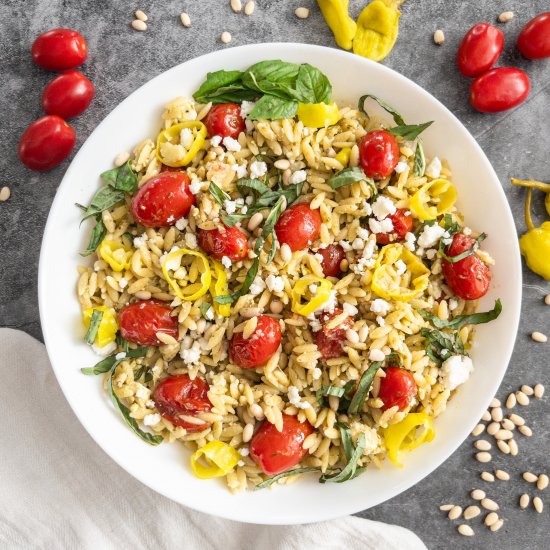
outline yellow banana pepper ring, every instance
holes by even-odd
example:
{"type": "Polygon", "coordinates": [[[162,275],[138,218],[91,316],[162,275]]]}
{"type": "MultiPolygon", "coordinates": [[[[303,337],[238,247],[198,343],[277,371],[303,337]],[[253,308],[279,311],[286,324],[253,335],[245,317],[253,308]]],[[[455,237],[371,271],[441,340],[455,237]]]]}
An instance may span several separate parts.
{"type": "Polygon", "coordinates": [[[111,309],[104,306],[98,306],[90,308],[83,311],[82,316],[85,327],[89,328],[94,309],[103,312],[103,316],[102,316],[94,343],[101,348],[114,341],[115,341],[117,332],[119,327],[117,322],[117,318],[111,309]]]}
{"type": "Polygon", "coordinates": [[[393,299],[404,302],[408,301],[422,293],[428,286],[430,271],[422,262],[421,260],[401,244],[396,243],[384,246],[381,250],[376,262],[371,284],[372,290],[379,296],[387,300],[393,299]],[[401,286],[401,278],[397,284],[395,277],[390,272],[390,268],[399,260],[405,263],[407,270],[403,277],[411,278],[406,287],[401,286]]]}
{"type": "MultiPolygon", "coordinates": [[[[210,287],[210,291],[212,298],[228,294],[227,277],[225,270],[220,262],[215,260],[211,260],[213,268],[215,281],[212,281],[210,287]]],[[[217,314],[223,317],[229,317],[230,313],[230,304],[220,304],[213,300],[213,307],[217,314]]]]}
{"type": "Polygon", "coordinates": [[[424,221],[436,219],[440,215],[446,212],[453,206],[457,199],[457,192],[455,186],[449,181],[445,179],[436,179],[422,186],[410,199],[410,207],[417,217],[424,221]],[[436,202],[434,206],[427,206],[430,201],[436,202]]]}
{"type": "Polygon", "coordinates": [[[353,39],[356,33],[357,25],[349,14],[349,0],[317,0],[319,6],[322,14],[334,35],[337,45],[346,50],[351,50],[353,39]]]}
{"type": "Polygon", "coordinates": [[[349,147],[343,147],[336,155],[335,157],[337,161],[341,163],[344,167],[344,168],[348,166],[351,154],[351,148],[349,147]]]}
{"type": "Polygon", "coordinates": [[[291,295],[292,303],[292,311],[301,315],[306,316],[311,314],[330,298],[332,288],[332,284],[329,280],[312,275],[308,275],[298,280],[293,287],[291,295]],[[308,286],[313,285],[318,285],[315,294],[311,294],[308,286]],[[311,298],[302,304],[302,297],[309,293],[311,298]]]}
{"type": "Polygon", "coordinates": [[[357,54],[371,59],[375,61],[380,61],[386,57],[392,49],[398,36],[399,20],[401,13],[394,7],[400,3],[398,2],[375,0],[366,6],[358,17],[357,24],[357,30],[353,42],[353,51],[357,54]]]}
{"type": "Polygon", "coordinates": [[[310,104],[302,103],[298,103],[297,114],[298,119],[307,127],[316,128],[320,128],[333,125],[337,123],[339,119],[339,111],[337,105],[333,102],[329,104],[321,103],[310,104]]]}
{"type": "Polygon", "coordinates": [[[110,240],[104,239],[101,243],[98,250],[99,255],[114,271],[119,272],[130,268],[131,262],[131,258],[133,253],[132,249],[128,248],[121,244],[110,240]]]}
{"type": "Polygon", "coordinates": [[[160,132],[157,138],[156,155],[159,161],[168,166],[173,167],[181,167],[190,164],[193,159],[205,143],[207,132],[206,126],[200,121],[192,120],[194,121],[186,121],[172,126],[166,130],[160,132]],[[180,138],[182,130],[187,128],[193,132],[193,141],[189,147],[184,147],[180,142],[180,138]],[[173,154],[168,156],[166,149],[162,147],[165,143],[173,147],[180,146],[180,151],[181,155],[173,154]]]}
{"type": "Polygon", "coordinates": [[[201,479],[209,479],[222,476],[227,474],[234,469],[241,457],[237,450],[227,444],[220,441],[212,441],[195,452],[191,458],[191,467],[195,476],[201,479]],[[202,457],[206,465],[199,461],[202,457]]]}
{"type": "Polygon", "coordinates": [[[177,249],[166,255],[161,266],[163,275],[166,280],[180,299],[187,301],[194,301],[208,292],[211,282],[211,272],[209,263],[207,257],[203,254],[194,250],[184,249],[177,249]],[[202,271],[199,269],[200,277],[200,283],[189,284],[182,288],[177,281],[170,277],[169,272],[171,269],[169,263],[187,255],[194,256],[200,259],[202,263],[202,271]]]}
{"type": "Polygon", "coordinates": [[[432,420],[426,413],[409,413],[401,422],[389,426],[383,430],[385,445],[388,451],[388,458],[398,467],[404,466],[400,461],[402,451],[411,451],[424,443],[428,443],[434,439],[435,433],[432,420]]]}

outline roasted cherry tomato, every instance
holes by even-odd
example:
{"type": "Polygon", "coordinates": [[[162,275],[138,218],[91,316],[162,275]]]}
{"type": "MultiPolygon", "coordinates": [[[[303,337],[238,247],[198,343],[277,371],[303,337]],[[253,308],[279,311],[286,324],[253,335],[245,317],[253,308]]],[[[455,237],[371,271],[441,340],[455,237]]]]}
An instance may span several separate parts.
{"type": "Polygon", "coordinates": [[[386,410],[395,406],[399,406],[399,411],[406,409],[409,405],[412,399],[417,393],[417,386],[412,374],[404,369],[397,367],[388,367],[385,371],[385,377],[381,378],[378,396],[383,402],[382,410],[386,410]]]}
{"type": "Polygon", "coordinates": [[[473,77],[479,75],[493,66],[502,52],[504,44],[504,36],[501,30],[487,23],[478,23],[471,28],[465,35],[460,44],[457,56],[457,64],[461,73],[468,77],[473,77]]]}
{"type": "Polygon", "coordinates": [[[242,332],[234,333],[229,346],[230,359],[232,363],[242,368],[255,368],[263,365],[276,353],[281,341],[281,332],[278,321],[270,317],[261,315],[257,319],[257,326],[255,330],[249,338],[245,339],[242,332]]]}
{"type": "Polygon", "coordinates": [[[195,377],[192,381],[186,373],[180,375],[170,376],[160,381],[153,391],[152,398],[159,413],[173,424],[183,428],[190,432],[202,431],[210,426],[211,422],[205,422],[201,424],[195,424],[181,419],[180,416],[187,416],[196,417],[197,413],[211,411],[212,405],[208,398],[209,385],[199,377],[195,377]]]}
{"type": "Polygon", "coordinates": [[[74,129],[60,117],[55,115],[48,115],[37,120],[28,126],[20,140],[18,150],[19,158],[24,165],[33,170],[48,170],[58,165],[68,157],[75,143],[76,135],[74,129]]]}
{"type": "Polygon", "coordinates": [[[396,138],[386,130],[375,130],[366,134],[359,142],[359,161],[367,177],[377,179],[381,179],[390,176],[394,170],[399,160],[399,147],[396,138]]]}
{"type": "Polygon", "coordinates": [[[318,320],[322,323],[322,328],[315,333],[315,342],[323,359],[330,359],[342,356],[342,350],[346,337],[346,331],[352,327],[353,323],[352,319],[348,316],[337,328],[329,329],[325,328],[326,323],[336,316],[341,314],[344,310],[336,309],[330,313],[323,313],[318,320]]]}
{"type": "Polygon", "coordinates": [[[42,104],[44,111],[48,114],[57,115],[65,119],[69,119],[77,116],[86,110],[94,96],[94,86],[80,71],[72,70],[61,74],[52,80],[45,88],[42,97],[42,104]]]}
{"type": "Polygon", "coordinates": [[[323,259],[321,263],[324,275],[327,277],[338,277],[341,272],[340,265],[343,259],[345,259],[345,252],[341,245],[337,244],[332,244],[320,249],[315,253],[321,255],[323,259]]]}
{"type": "Polygon", "coordinates": [[[248,244],[246,235],[236,226],[230,228],[223,226],[209,230],[199,230],[198,236],[198,240],[200,247],[213,257],[221,260],[224,256],[235,262],[242,260],[247,257],[248,249],[248,244]]]}
{"type": "Polygon", "coordinates": [[[230,137],[236,139],[240,133],[245,131],[245,123],[241,115],[240,105],[229,103],[227,104],[219,104],[212,106],[204,121],[207,128],[208,134],[210,137],[217,135],[223,137],[230,137]]]}
{"type": "MultiPolygon", "coordinates": [[[[456,295],[465,300],[474,300],[482,297],[487,293],[491,279],[489,267],[475,254],[471,254],[465,258],[453,263],[446,260],[442,260],[442,270],[446,283],[456,295]]],[[[451,258],[472,249],[475,243],[475,239],[460,233],[454,235],[452,243],[445,250],[445,254],[451,258]]]]}
{"type": "Polygon", "coordinates": [[[183,167],[171,167],[167,165],[163,164],[162,165],[160,171],[161,172],[181,172],[185,170],[183,167]]]}
{"type": "Polygon", "coordinates": [[[402,241],[405,237],[406,233],[411,231],[413,226],[413,219],[410,211],[406,214],[404,209],[397,209],[395,213],[386,217],[391,220],[393,224],[393,230],[389,233],[380,233],[376,234],[376,242],[383,245],[388,244],[391,242],[397,242],[402,241]]]}
{"type": "Polygon", "coordinates": [[[174,225],[178,219],[187,215],[195,202],[195,197],[190,190],[190,178],[183,172],[162,172],[146,182],[134,195],[131,202],[131,212],[135,221],[147,227],[162,227],[174,225]]]}
{"type": "Polygon", "coordinates": [[[299,463],[306,455],[308,451],[302,447],[307,436],[313,433],[313,428],[308,422],[300,423],[296,416],[283,414],[283,428],[281,432],[277,431],[276,427],[265,420],[252,438],[249,445],[250,455],[261,468],[265,474],[272,475],[286,471],[299,463]]]}
{"type": "Polygon", "coordinates": [[[298,204],[290,207],[281,215],[274,227],[278,241],[281,245],[287,243],[293,252],[307,248],[319,237],[322,220],[319,210],[312,210],[308,204],[298,204]]]}
{"type": "Polygon", "coordinates": [[[46,32],[40,35],[34,42],[31,49],[32,58],[35,64],[47,70],[58,71],[75,68],[80,65],[86,60],[87,54],[87,45],[83,36],[76,31],[69,29],[58,28],[46,32]]]}
{"type": "Polygon", "coordinates": [[[482,112],[498,112],[513,108],[520,104],[528,97],[530,89],[530,83],[527,74],[521,70],[516,68],[502,67],[489,70],[476,78],[472,83],[470,90],[470,102],[475,109],[482,112]]]}
{"type": "Polygon", "coordinates": [[[523,55],[530,59],[538,59],[550,57],[550,12],[540,14],[528,22],[521,31],[518,37],[517,44],[518,48],[523,55]]]}
{"type": "Polygon", "coordinates": [[[178,322],[177,317],[171,316],[172,309],[162,303],[152,300],[136,302],[126,306],[119,312],[118,318],[121,335],[128,341],[144,346],[159,346],[163,344],[157,338],[156,334],[160,332],[176,338],[178,337],[178,322]]]}

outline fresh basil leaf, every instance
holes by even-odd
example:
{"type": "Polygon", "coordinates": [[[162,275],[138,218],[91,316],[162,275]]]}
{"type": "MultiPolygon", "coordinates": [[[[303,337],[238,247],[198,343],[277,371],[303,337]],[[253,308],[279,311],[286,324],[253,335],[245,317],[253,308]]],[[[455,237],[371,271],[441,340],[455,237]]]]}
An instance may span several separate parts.
{"type": "Polygon", "coordinates": [[[299,72],[300,66],[296,64],[277,60],[266,60],[255,64],[248,68],[244,73],[242,79],[243,85],[250,89],[261,91],[256,84],[262,81],[268,81],[274,83],[282,83],[290,85],[294,85],[299,72]]]}
{"type": "Polygon", "coordinates": [[[318,69],[308,64],[302,64],[299,69],[296,81],[296,89],[298,93],[300,101],[304,103],[329,103],[332,97],[332,87],[330,82],[326,76],[318,69]]]}
{"type": "Polygon", "coordinates": [[[98,215],[96,219],[96,223],[91,233],[89,241],[86,249],[81,255],[85,257],[95,252],[107,234],[107,230],[103,222],[102,218],[98,215]]]}
{"type": "Polygon", "coordinates": [[[334,189],[337,189],[344,186],[360,181],[365,181],[374,185],[374,181],[366,176],[362,168],[358,167],[348,167],[334,175],[328,180],[328,184],[334,189]]]}
{"type": "Polygon", "coordinates": [[[108,185],[104,185],[96,193],[93,198],[83,217],[83,220],[96,215],[110,208],[124,199],[124,192],[116,189],[108,185]]]}
{"type": "Polygon", "coordinates": [[[289,84],[282,82],[273,82],[269,80],[261,80],[256,82],[252,74],[252,78],[254,81],[255,89],[266,95],[277,97],[284,100],[294,100],[301,101],[302,99],[298,91],[294,90],[293,84],[289,84]]]}
{"type": "MultiPolygon", "coordinates": [[[[266,239],[268,235],[272,232],[277,221],[282,213],[283,209],[284,202],[286,197],[281,196],[277,201],[270,212],[265,221],[263,226],[262,235],[263,239],[266,239]]],[[[261,245],[257,251],[258,255],[261,250],[261,245]]]]}
{"type": "MultiPolygon", "coordinates": [[[[365,449],[366,443],[365,434],[361,433],[357,440],[357,444],[352,454],[345,467],[339,472],[328,474],[323,474],[319,479],[319,483],[332,482],[340,483],[352,479],[358,475],[356,471],[357,469],[357,463],[361,457],[365,449]]],[[[360,474],[366,469],[360,468],[360,474]]]]}
{"type": "Polygon", "coordinates": [[[131,168],[129,161],[117,169],[118,171],[116,182],[114,188],[123,191],[127,193],[132,194],[136,191],[138,186],[137,175],[131,168]]]}
{"type": "Polygon", "coordinates": [[[272,242],[271,247],[266,259],[266,265],[269,265],[272,261],[279,247],[279,242],[276,234],[273,230],[272,235],[272,242]]]}
{"type": "Polygon", "coordinates": [[[241,80],[243,72],[239,71],[230,71],[220,70],[213,72],[207,73],[206,79],[199,88],[193,95],[194,99],[198,102],[204,103],[208,103],[209,101],[216,102],[215,100],[229,91],[234,92],[238,90],[241,91],[245,89],[241,80]]]}
{"type": "Polygon", "coordinates": [[[75,207],[76,206],[80,209],[85,212],[87,209],[87,207],[79,203],[75,203],[75,207]]]}
{"type": "Polygon", "coordinates": [[[426,164],[425,156],[422,143],[420,139],[417,143],[414,159],[414,168],[413,172],[414,176],[423,176],[425,172],[426,164]]]}
{"type": "Polygon", "coordinates": [[[391,114],[395,122],[399,126],[404,126],[405,122],[401,115],[392,107],[384,101],[378,97],[370,94],[367,94],[360,97],[358,105],[359,110],[366,115],[369,116],[364,107],[364,103],[367,98],[370,98],[374,100],[385,110],[390,114],[391,114]]]}
{"type": "Polygon", "coordinates": [[[212,306],[211,305],[209,302],[204,302],[200,307],[200,313],[202,317],[206,318],[206,314],[212,306]]]}
{"type": "Polygon", "coordinates": [[[373,381],[378,369],[382,367],[385,361],[377,361],[372,363],[362,375],[354,395],[348,408],[348,414],[358,414],[361,409],[370,390],[373,381]]]}
{"type": "Polygon", "coordinates": [[[261,195],[270,191],[269,187],[263,182],[255,178],[251,179],[247,178],[240,178],[236,183],[237,188],[243,196],[248,190],[253,190],[261,195]]]}
{"type": "Polygon", "coordinates": [[[129,349],[126,353],[126,357],[129,358],[138,358],[145,357],[147,353],[148,349],[148,347],[139,347],[141,348],[129,349]]]}
{"type": "Polygon", "coordinates": [[[96,375],[105,373],[112,369],[118,361],[114,355],[112,355],[100,361],[92,367],[86,368],[82,368],[81,371],[83,374],[90,375],[96,375]]]}
{"type": "Polygon", "coordinates": [[[445,230],[450,235],[448,236],[453,237],[456,233],[460,233],[461,232],[461,228],[459,224],[455,222],[453,222],[452,215],[447,213],[448,214],[444,214],[443,222],[445,230]]]}
{"type": "Polygon", "coordinates": [[[261,489],[266,488],[270,486],[274,483],[283,478],[289,477],[301,474],[314,472],[320,470],[315,467],[302,467],[288,470],[274,476],[268,478],[263,481],[256,486],[256,489],[261,489]]]}
{"type": "Polygon", "coordinates": [[[139,369],[134,372],[134,381],[138,381],[145,373],[148,367],[146,365],[142,365],[139,369]]]}
{"type": "Polygon", "coordinates": [[[418,310],[421,316],[433,324],[433,326],[439,329],[448,328],[458,330],[469,323],[474,325],[487,323],[499,317],[502,310],[502,305],[500,299],[497,299],[493,309],[486,312],[483,312],[471,314],[458,315],[452,319],[444,321],[424,310],[418,310]]]}
{"type": "Polygon", "coordinates": [[[455,256],[448,256],[445,252],[445,244],[443,243],[443,239],[440,239],[439,244],[439,252],[443,259],[451,263],[455,263],[460,261],[473,254],[479,249],[480,243],[488,236],[484,233],[481,233],[475,241],[471,249],[465,251],[455,256]]]}
{"type": "Polygon", "coordinates": [[[91,317],[89,326],[87,332],[85,336],[85,340],[90,346],[94,343],[103,315],[103,311],[97,310],[99,309],[94,309],[91,317]]]}
{"type": "Polygon", "coordinates": [[[129,349],[129,342],[124,338],[122,336],[119,332],[116,336],[117,347],[118,346],[122,347],[124,352],[127,353],[129,349]]]}
{"type": "Polygon", "coordinates": [[[210,194],[213,198],[220,206],[224,206],[224,201],[231,199],[230,195],[224,191],[217,185],[213,182],[210,183],[208,190],[210,194]]]}
{"type": "Polygon", "coordinates": [[[316,400],[322,405],[324,401],[324,397],[333,396],[340,398],[344,395],[345,391],[343,387],[334,386],[330,385],[331,386],[323,386],[316,391],[316,400]]]}
{"type": "Polygon", "coordinates": [[[414,125],[401,125],[390,128],[388,130],[392,135],[404,137],[403,138],[408,141],[411,141],[417,138],[419,134],[429,127],[434,121],[430,121],[422,124],[414,125]]]}
{"type": "Polygon", "coordinates": [[[423,327],[419,333],[425,338],[425,351],[428,356],[435,364],[439,366],[447,359],[453,355],[466,355],[462,340],[457,332],[451,333],[444,333],[438,330],[433,330],[423,327]]]}
{"type": "Polygon", "coordinates": [[[294,100],[287,100],[269,95],[264,95],[259,99],[248,117],[250,120],[265,119],[273,120],[280,119],[293,118],[295,115],[297,110],[298,102],[294,100]]]}
{"type": "Polygon", "coordinates": [[[339,429],[341,437],[342,445],[347,462],[349,462],[353,454],[354,447],[349,426],[344,423],[336,422],[335,426],[339,429]]]}
{"type": "Polygon", "coordinates": [[[249,218],[252,213],[255,213],[249,210],[246,214],[233,214],[229,215],[222,212],[220,215],[221,220],[226,226],[231,228],[237,223],[245,219],[249,218]]]}

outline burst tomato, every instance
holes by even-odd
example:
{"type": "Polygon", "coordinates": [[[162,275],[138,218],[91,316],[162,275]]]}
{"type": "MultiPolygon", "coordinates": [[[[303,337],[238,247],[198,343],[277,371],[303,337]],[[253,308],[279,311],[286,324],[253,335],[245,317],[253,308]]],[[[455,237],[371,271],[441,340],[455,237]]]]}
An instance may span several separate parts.
{"type": "MultiPolygon", "coordinates": [[[[442,261],[442,270],[446,283],[456,295],[465,300],[474,300],[482,297],[487,293],[491,279],[489,267],[475,254],[471,254],[465,258],[456,262],[442,261]]],[[[452,243],[445,250],[446,256],[453,257],[472,249],[475,243],[475,239],[460,233],[454,235],[452,243]]]]}
{"type": "Polygon", "coordinates": [[[32,58],[35,64],[47,70],[57,71],[75,68],[80,65],[86,60],[87,54],[87,45],[83,36],[76,31],[69,29],[58,28],[46,32],[40,35],[34,42],[31,49],[32,58]]]}
{"type": "Polygon", "coordinates": [[[293,252],[307,248],[319,237],[322,220],[319,210],[312,210],[308,204],[298,204],[290,207],[281,215],[274,227],[278,241],[281,245],[286,243],[290,247],[293,252]]]}
{"type": "Polygon", "coordinates": [[[322,328],[315,333],[315,342],[323,359],[330,359],[342,356],[342,350],[346,337],[346,331],[353,326],[353,320],[348,316],[338,327],[330,329],[325,328],[326,323],[336,316],[341,314],[344,310],[336,309],[331,313],[323,313],[318,320],[322,323],[322,328]]]}
{"type": "Polygon", "coordinates": [[[163,227],[173,225],[178,219],[187,215],[195,202],[195,196],[191,193],[189,185],[190,181],[188,175],[182,172],[162,172],[146,182],[134,195],[131,202],[131,212],[135,221],[147,227],[163,227]]]}
{"type": "Polygon", "coordinates": [[[337,244],[332,244],[320,249],[315,253],[321,255],[322,259],[321,263],[324,275],[327,277],[338,277],[341,272],[340,265],[343,259],[345,259],[345,252],[341,245],[337,244]]]}
{"type": "Polygon", "coordinates": [[[190,432],[202,431],[210,426],[211,422],[205,422],[201,424],[194,424],[181,419],[180,415],[196,417],[197,413],[211,411],[212,405],[208,398],[209,385],[199,377],[191,380],[187,374],[180,375],[170,376],[160,381],[153,391],[152,398],[159,413],[173,424],[181,427],[190,432]]]}
{"type": "Polygon", "coordinates": [[[365,135],[359,142],[359,159],[361,166],[367,177],[377,179],[381,179],[390,176],[394,170],[399,160],[399,147],[396,138],[386,130],[374,130],[365,135]]]}
{"type": "Polygon", "coordinates": [[[52,80],[45,88],[42,97],[42,104],[44,111],[48,114],[57,115],[65,119],[69,119],[77,116],[86,110],[94,96],[94,86],[80,71],[72,70],[61,74],[52,80]]]}
{"type": "Polygon", "coordinates": [[[406,214],[404,209],[397,209],[395,213],[387,216],[393,222],[393,230],[388,233],[380,233],[376,234],[376,243],[384,245],[393,242],[397,242],[402,241],[405,237],[406,233],[411,231],[413,226],[413,219],[411,213],[406,214]]]}
{"type": "Polygon", "coordinates": [[[482,112],[498,112],[510,109],[520,104],[528,97],[530,89],[530,83],[527,74],[520,69],[508,67],[499,67],[488,71],[477,77],[472,83],[470,89],[470,102],[475,109],[482,112]]]}
{"type": "Polygon", "coordinates": [[[245,124],[241,114],[240,105],[229,103],[214,105],[209,111],[204,122],[207,128],[209,136],[213,136],[218,135],[222,137],[230,137],[236,139],[241,132],[245,131],[245,124]]]}
{"type": "Polygon", "coordinates": [[[459,47],[457,58],[457,64],[461,73],[468,77],[473,77],[478,75],[491,68],[501,54],[504,44],[504,36],[501,30],[487,23],[478,23],[471,28],[464,36],[459,47]]]}
{"type": "Polygon", "coordinates": [[[178,322],[177,317],[171,316],[172,309],[159,302],[153,300],[136,302],[126,306],[119,312],[118,318],[121,335],[128,341],[144,346],[158,346],[163,344],[158,339],[156,335],[159,332],[177,338],[178,336],[178,322]]]}
{"type": "Polygon", "coordinates": [[[249,443],[250,455],[261,468],[265,474],[272,475],[286,471],[299,463],[307,455],[307,450],[302,448],[305,438],[313,432],[313,428],[308,422],[300,423],[296,416],[283,414],[283,428],[280,433],[271,422],[264,421],[249,443]]]}
{"type": "Polygon", "coordinates": [[[523,55],[530,59],[538,59],[550,57],[550,12],[540,14],[528,22],[521,31],[518,37],[517,44],[518,48],[523,55]]]}
{"type": "Polygon", "coordinates": [[[417,393],[417,386],[413,376],[410,372],[398,367],[388,367],[385,371],[385,377],[381,379],[378,396],[383,402],[382,410],[386,410],[394,406],[398,406],[399,410],[402,411],[408,407],[412,399],[417,393]]]}
{"type": "Polygon", "coordinates": [[[242,332],[233,334],[230,344],[230,359],[232,363],[243,368],[255,368],[263,365],[272,357],[279,347],[281,340],[281,332],[278,321],[270,317],[261,315],[257,319],[257,326],[254,332],[249,338],[245,339],[242,332]]]}
{"type": "Polygon", "coordinates": [[[199,230],[198,237],[198,241],[201,248],[214,257],[221,260],[224,256],[235,262],[242,260],[247,257],[248,249],[248,244],[246,235],[238,228],[234,226],[229,228],[224,225],[218,228],[207,230],[199,230]]]}

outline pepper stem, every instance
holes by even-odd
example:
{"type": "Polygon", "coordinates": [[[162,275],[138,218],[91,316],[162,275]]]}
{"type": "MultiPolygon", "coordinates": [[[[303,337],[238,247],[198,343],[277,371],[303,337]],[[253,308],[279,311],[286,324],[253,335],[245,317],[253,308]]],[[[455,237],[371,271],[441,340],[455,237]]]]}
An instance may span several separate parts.
{"type": "Polygon", "coordinates": [[[522,180],[511,178],[512,185],[520,186],[530,188],[534,188],[542,191],[546,193],[550,193],[550,183],[546,183],[531,179],[527,180],[522,180]]]}
{"type": "Polygon", "coordinates": [[[531,207],[532,191],[532,187],[528,187],[527,194],[525,204],[525,221],[529,231],[535,229],[531,214],[531,207]]]}

